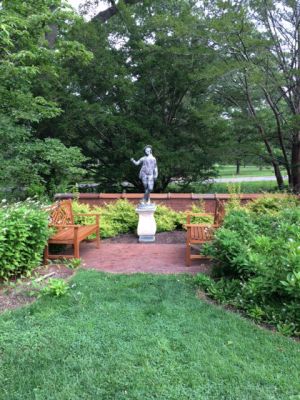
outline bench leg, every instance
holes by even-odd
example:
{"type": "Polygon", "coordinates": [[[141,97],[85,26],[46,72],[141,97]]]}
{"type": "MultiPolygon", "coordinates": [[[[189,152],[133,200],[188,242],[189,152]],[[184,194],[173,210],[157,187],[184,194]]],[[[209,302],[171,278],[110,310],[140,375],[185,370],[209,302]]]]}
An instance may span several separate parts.
{"type": "Polygon", "coordinates": [[[186,246],[186,266],[190,266],[191,264],[191,249],[190,244],[187,243],[186,246]]]}
{"type": "Polygon", "coordinates": [[[76,258],[80,258],[79,247],[80,243],[79,245],[79,242],[74,242],[74,257],[76,258]]]}
{"type": "Polygon", "coordinates": [[[48,264],[49,254],[49,246],[48,244],[45,246],[43,258],[44,265],[47,265],[48,264]]]}
{"type": "Polygon", "coordinates": [[[97,229],[96,236],[96,247],[99,248],[100,246],[100,234],[99,229],[97,229]]]}

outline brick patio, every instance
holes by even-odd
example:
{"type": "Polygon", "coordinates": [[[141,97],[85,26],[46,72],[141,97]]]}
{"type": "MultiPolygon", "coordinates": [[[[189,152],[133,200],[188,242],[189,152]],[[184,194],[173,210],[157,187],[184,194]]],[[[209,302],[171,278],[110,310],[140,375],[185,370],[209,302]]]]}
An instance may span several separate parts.
{"type": "Polygon", "coordinates": [[[207,260],[203,261],[198,260],[194,261],[191,267],[185,267],[185,244],[157,244],[153,243],[149,244],[131,243],[106,243],[103,241],[98,250],[93,243],[81,243],[80,256],[83,260],[84,264],[84,268],[89,269],[93,268],[97,270],[114,273],[144,273],[167,274],[189,273],[194,274],[200,272],[208,272],[210,269],[210,264],[207,260]]]}

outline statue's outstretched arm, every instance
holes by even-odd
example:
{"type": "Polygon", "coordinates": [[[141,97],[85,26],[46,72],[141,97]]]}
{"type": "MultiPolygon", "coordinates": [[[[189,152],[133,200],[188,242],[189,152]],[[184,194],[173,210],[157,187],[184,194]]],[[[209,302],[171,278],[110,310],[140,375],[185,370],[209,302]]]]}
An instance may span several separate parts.
{"type": "Polygon", "coordinates": [[[136,161],[132,158],[130,159],[133,164],[137,166],[141,164],[143,162],[143,158],[141,158],[137,161],[136,161]]]}

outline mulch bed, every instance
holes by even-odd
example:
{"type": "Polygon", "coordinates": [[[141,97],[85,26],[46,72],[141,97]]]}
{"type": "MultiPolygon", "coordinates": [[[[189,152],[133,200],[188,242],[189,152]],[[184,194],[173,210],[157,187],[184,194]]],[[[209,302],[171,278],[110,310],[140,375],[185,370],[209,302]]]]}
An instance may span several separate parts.
{"type": "Polygon", "coordinates": [[[31,284],[30,284],[32,280],[39,279],[45,277],[41,282],[46,285],[48,279],[53,278],[59,278],[66,279],[73,275],[75,271],[63,265],[57,264],[52,264],[52,265],[41,267],[33,271],[33,278],[25,278],[19,281],[14,285],[7,285],[3,284],[0,288],[0,313],[5,311],[9,309],[13,309],[31,303],[36,300],[35,296],[30,296],[29,294],[33,289],[31,284]]]}

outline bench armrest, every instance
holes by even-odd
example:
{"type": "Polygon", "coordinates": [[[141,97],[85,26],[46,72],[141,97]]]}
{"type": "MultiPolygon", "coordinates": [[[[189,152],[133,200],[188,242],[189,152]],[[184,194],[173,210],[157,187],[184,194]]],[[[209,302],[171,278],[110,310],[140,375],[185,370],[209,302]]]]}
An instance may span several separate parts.
{"type": "Polygon", "coordinates": [[[98,213],[76,213],[75,216],[99,216],[102,214],[98,213]]]}
{"type": "Polygon", "coordinates": [[[209,224],[205,223],[201,224],[202,223],[197,223],[195,224],[185,224],[184,226],[185,228],[198,227],[204,227],[211,228],[215,229],[219,227],[219,225],[213,224],[209,224]]]}
{"type": "Polygon", "coordinates": [[[201,216],[205,215],[209,216],[213,216],[213,213],[204,213],[206,212],[202,213],[197,213],[187,212],[187,215],[194,216],[201,216]]]}
{"type": "Polygon", "coordinates": [[[64,224],[49,224],[49,227],[60,228],[76,228],[74,229],[78,228],[77,229],[81,227],[81,225],[64,224]]]}

